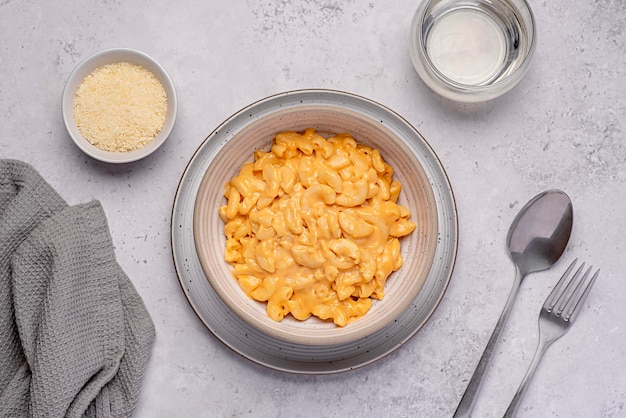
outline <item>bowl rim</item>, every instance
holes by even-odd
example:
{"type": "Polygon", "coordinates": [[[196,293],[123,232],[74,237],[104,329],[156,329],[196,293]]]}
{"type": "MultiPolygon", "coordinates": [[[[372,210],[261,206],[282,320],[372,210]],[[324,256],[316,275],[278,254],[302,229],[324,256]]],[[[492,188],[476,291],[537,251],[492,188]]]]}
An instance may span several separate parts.
{"type": "Polygon", "coordinates": [[[62,96],[62,115],[64,124],[69,135],[76,146],[87,155],[97,160],[108,163],[129,163],[142,159],[155,152],[165,142],[172,132],[176,121],[178,104],[176,91],[173,81],[163,66],[155,59],[149,55],[136,49],[121,47],[114,47],[101,50],[89,55],[78,63],[70,73],[64,86],[62,96]],[[143,66],[155,75],[162,85],[166,93],[167,99],[167,112],[164,126],[151,142],[138,149],[125,152],[115,152],[103,150],[95,146],[80,134],[74,121],[73,114],[73,107],[76,90],[85,77],[98,68],[104,65],[126,61],[143,66]]]}

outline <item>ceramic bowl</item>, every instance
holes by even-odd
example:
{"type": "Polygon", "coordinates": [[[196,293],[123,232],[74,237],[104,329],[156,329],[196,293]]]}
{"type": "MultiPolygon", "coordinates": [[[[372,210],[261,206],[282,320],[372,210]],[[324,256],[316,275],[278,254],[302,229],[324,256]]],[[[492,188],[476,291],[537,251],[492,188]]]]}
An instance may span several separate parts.
{"type": "Polygon", "coordinates": [[[156,60],[144,53],[136,50],[124,48],[114,48],[100,51],[90,56],[79,63],[69,76],[62,95],[62,109],[63,119],[67,130],[74,143],[85,153],[95,159],[110,163],[127,163],[141,159],[155,152],[166,140],[170,134],[175,124],[177,109],[177,100],[174,85],[166,71],[156,60]],[[163,86],[167,97],[167,111],[164,126],[154,139],[143,147],[135,150],[124,152],[115,152],[103,150],[91,144],[79,131],[74,118],[74,103],[77,90],[84,78],[100,67],[119,62],[127,62],[141,66],[153,73],[163,86]]]}
{"type": "Polygon", "coordinates": [[[387,113],[378,111],[377,105],[342,93],[334,93],[335,102],[315,102],[316,91],[298,93],[307,100],[286,102],[285,105],[264,107],[262,103],[244,109],[228,120],[208,138],[218,150],[209,163],[198,189],[193,216],[193,232],[197,254],[206,277],[215,291],[228,307],[249,325],[274,338],[295,344],[332,346],[365,338],[391,323],[410,306],[424,285],[430,271],[438,241],[437,206],[430,182],[410,142],[415,140],[416,130],[406,135],[388,129],[386,125],[387,113]],[[219,207],[227,203],[223,196],[224,186],[246,161],[252,161],[255,149],[269,150],[274,136],[281,131],[302,131],[307,128],[314,128],[325,136],[348,132],[360,143],[378,149],[386,162],[395,169],[394,178],[404,185],[398,202],[409,208],[417,228],[413,233],[401,240],[404,265],[389,277],[385,289],[385,297],[379,301],[375,300],[371,309],[364,317],[343,327],[312,317],[304,321],[298,321],[289,315],[279,322],[270,319],[266,312],[266,304],[252,300],[242,290],[231,272],[231,267],[224,260],[225,238],[223,230],[224,225],[218,213],[219,207]],[[358,99],[372,107],[373,113],[355,111],[347,102],[358,99]],[[243,126],[236,132],[228,132],[226,126],[243,126]]]}

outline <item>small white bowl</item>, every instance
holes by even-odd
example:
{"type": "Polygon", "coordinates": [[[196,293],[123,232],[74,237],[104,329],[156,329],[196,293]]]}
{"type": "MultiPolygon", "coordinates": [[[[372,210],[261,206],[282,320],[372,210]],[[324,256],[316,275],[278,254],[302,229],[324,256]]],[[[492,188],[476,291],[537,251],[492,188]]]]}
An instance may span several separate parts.
{"type": "Polygon", "coordinates": [[[74,143],[85,153],[95,159],[110,163],[126,163],[136,161],[149,155],[158,149],[165,141],[171,132],[175,123],[177,108],[177,100],[174,85],[166,71],[156,60],[142,52],[136,50],[124,48],[114,48],[100,51],[90,56],[77,65],[69,77],[64,89],[62,99],[62,110],[65,126],[74,143]],[[74,103],[77,90],[83,79],[99,67],[118,62],[126,62],[144,67],[155,75],[162,85],[166,93],[167,99],[167,111],[164,126],[154,139],[143,147],[135,150],[124,152],[115,152],[103,150],[95,146],[82,136],[76,125],[74,117],[74,103]]]}

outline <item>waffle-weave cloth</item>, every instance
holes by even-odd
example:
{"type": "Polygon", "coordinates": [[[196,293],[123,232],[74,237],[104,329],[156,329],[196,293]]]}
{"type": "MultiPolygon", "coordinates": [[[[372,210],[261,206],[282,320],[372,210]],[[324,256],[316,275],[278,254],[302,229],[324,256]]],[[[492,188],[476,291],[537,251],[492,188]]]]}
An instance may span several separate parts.
{"type": "Polygon", "coordinates": [[[70,207],[30,164],[14,160],[0,160],[0,417],[126,417],[132,415],[138,399],[144,372],[155,337],[154,325],[144,304],[130,280],[117,262],[105,213],[98,200],[70,207]]]}

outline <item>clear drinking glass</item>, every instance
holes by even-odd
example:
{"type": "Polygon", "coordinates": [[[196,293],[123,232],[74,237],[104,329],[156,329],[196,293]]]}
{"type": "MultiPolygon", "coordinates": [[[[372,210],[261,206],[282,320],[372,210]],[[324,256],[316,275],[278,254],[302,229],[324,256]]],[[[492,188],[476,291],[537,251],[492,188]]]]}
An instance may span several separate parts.
{"type": "Polygon", "coordinates": [[[424,0],[416,12],[411,25],[410,46],[411,59],[419,75],[430,88],[444,97],[461,102],[477,102],[492,99],[508,91],[515,86],[527,71],[535,49],[536,40],[534,16],[526,0],[424,0]]]}

